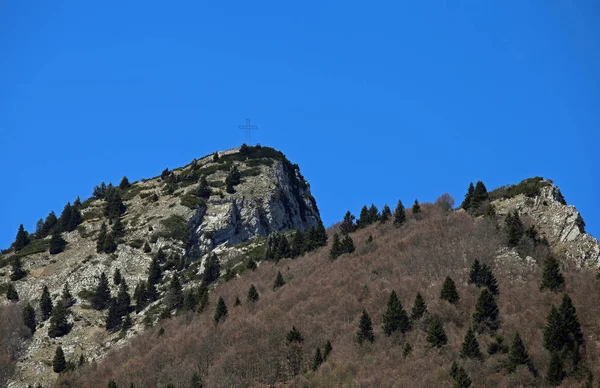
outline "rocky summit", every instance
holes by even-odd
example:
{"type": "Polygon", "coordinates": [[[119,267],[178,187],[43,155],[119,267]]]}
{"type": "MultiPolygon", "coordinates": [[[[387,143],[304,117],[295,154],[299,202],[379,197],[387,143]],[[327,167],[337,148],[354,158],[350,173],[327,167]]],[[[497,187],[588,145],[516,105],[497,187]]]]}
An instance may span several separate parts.
{"type": "Polygon", "coordinates": [[[148,270],[154,257],[160,256],[163,276],[185,269],[185,280],[190,279],[188,287],[202,276],[207,259],[214,253],[218,257],[221,271],[231,274],[245,270],[244,259],[262,250],[269,234],[291,230],[310,231],[322,225],[316,202],[298,166],[292,163],[280,152],[268,147],[243,147],[215,153],[194,161],[188,165],[171,171],[167,169],[159,176],[133,183],[124,182],[117,188],[103,183],[95,188],[93,197],[74,206],[81,213],[82,221],[74,230],[61,233],[67,245],[61,253],[49,254],[50,236],[37,239],[31,235],[29,244],[17,252],[8,249],[0,258],[0,281],[5,290],[12,274],[10,264],[18,257],[27,276],[13,282],[20,301],[27,301],[38,310],[43,287],[47,285],[54,306],[61,300],[66,283],[75,300],[67,323],[71,326],[68,335],[52,338],[48,335],[49,321],[41,322],[22,353],[9,387],[25,387],[31,383],[49,385],[55,380],[52,363],[56,347],[60,345],[67,355],[84,355],[87,361],[99,362],[108,350],[123,345],[158,318],[159,307],[168,287],[167,281],[157,285],[158,297],[134,317],[127,332],[113,333],[105,330],[105,313],[91,307],[90,296],[104,273],[109,279],[111,295],[117,295],[119,287],[111,278],[117,270],[123,282],[131,288],[148,278],[148,270]],[[116,221],[121,225],[112,247],[102,247],[98,241],[104,227],[110,235],[116,221]],[[121,216],[110,217],[109,196],[113,190],[120,198],[121,216]]]}

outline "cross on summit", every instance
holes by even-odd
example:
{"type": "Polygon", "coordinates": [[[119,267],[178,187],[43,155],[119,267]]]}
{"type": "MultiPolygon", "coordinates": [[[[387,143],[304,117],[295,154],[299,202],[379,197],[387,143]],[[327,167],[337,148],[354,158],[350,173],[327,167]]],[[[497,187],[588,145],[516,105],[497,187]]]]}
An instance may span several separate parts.
{"type": "Polygon", "coordinates": [[[258,126],[254,125],[252,125],[250,119],[246,119],[246,121],[245,125],[239,125],[239,129],[247,130],[246,131],[246,143],[249,144],[250,144],[251,132],[249,131],[253,130],[257,130],[258,128],[258,126]]]}

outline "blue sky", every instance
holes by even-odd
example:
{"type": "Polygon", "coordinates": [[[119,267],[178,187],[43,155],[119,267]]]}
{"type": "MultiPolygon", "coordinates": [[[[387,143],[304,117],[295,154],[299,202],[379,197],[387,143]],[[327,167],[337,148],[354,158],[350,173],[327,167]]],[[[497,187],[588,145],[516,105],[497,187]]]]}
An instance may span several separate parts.
{"type": "Polygon", "coordinates": [[[53,210],[59,214],[66,202],[90,197],[93,186],[103,181],[118,183],[124,174],[132,180],[158,175],[165,167],[173,168],[214,151],[240,146],[246,136],[236,127],[248,117],[261,128],[253,134],[253,141],[280,149],[299,166],[311,185],[326,226],[341,218],[347,208],[357,214],[362,205],[433,200],[448,191],[460,202],[470,181],[483,180],[489,189],[538,175],[553,179],[568,200],[582,212],[589,232],[600,237],[598,144],[600,140],[600,3],[596,1],[489,1],[348,2],[151,2],[91,2],[71,1],[37,2],[5,1],[0,3],[0,169],[0,247],[7,247],[14,239],[19,223],[32,231],[36,221],[53,210]]]}

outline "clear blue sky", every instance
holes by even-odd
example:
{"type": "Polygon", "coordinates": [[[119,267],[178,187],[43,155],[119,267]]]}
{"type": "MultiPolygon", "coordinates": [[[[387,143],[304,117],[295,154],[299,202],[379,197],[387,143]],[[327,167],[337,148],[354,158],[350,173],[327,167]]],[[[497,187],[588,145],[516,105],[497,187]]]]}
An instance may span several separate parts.
{"type": "Polygon", "coordinates": [[[38,219],[54,209],[58,216],[67,201],[90,197],[93,186],[103,181],[118,183],[124,174],[132,180],[158,175],[165,167],[173,168],[214,151],[238,146],[246,139],[237,126],[248,117],[261,127],[252,140],[281,150],[300,167],[311,184],[326,226],[341,218],[347,208],[357,214],[363,204],[395,204],[398,199],[429,201],[448,191],[460,202],[470,181],[483,180],[489,189],[538,174],[556,181],[569,203],[581,210],[589,232],[600,237],[600,206],[598,147],[600,140],[600,11],[599,1],[489,1],[295,2],[116,2],[54,1],[42,2],[2,1],[0,9],[0,247],[7,247],[14,239],[20,222],[32,232],[38,219]]]}

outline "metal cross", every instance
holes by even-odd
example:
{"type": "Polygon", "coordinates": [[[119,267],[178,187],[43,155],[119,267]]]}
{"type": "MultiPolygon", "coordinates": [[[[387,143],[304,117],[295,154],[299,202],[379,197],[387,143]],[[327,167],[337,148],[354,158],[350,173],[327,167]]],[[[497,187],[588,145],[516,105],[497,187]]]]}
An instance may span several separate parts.
{"type": "Polygon", "coordinates": [[[244,125],[239,125],[239,129],[247,130],[246,131],[246,143],[249,144],[250,144],[251,133],[249,132],[252,130],[257,130],[258,128],[259,127],[255,125],[251,125],[250,119],[246,119],[246,124],[244,125]]]}

